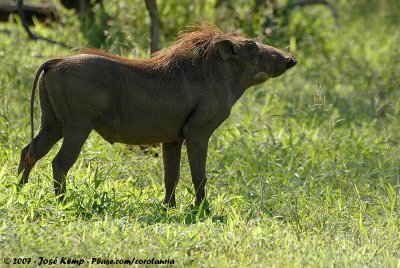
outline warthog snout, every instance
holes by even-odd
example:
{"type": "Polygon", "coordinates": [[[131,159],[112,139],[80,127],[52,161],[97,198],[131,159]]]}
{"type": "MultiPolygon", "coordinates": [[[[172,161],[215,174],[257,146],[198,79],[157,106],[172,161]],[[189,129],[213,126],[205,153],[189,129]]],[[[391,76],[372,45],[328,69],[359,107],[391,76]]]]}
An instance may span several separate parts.
{"type": "Polygon", "coordinates": [[[274,47],[262,44],[258,42],[257,43],[259,49],[258,62],[258,67],[257,65],[258,72],[262,72],[265,73],[264,78],[266,79],[254,79],[256,85],[258,83],[263,83],[267,78],[271,78],[279,76],[287,70],[291,68],[297,64],[296,58],[287,52],[274,47]]]}
{"type": "Polygon", "coordinates": [[[288,58],[287,59],[287,69],[294,67],[297,63],[297,61],[295,57],[291,56],[288,58]]]}

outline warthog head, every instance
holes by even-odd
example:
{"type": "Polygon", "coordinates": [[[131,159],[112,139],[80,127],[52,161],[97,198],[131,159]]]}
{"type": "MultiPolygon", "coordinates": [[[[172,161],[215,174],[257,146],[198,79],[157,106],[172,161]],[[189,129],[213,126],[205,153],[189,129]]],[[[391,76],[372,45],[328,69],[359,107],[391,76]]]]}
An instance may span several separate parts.
{"type": "Polygon", "coordinates": [[[268,46],[250,39],[246,39],[241,36],[232,34],[226,34],[224,39],[220,40],[215,43],[221,57],[225,61],[231,61],[231,64],[235,64],[239,67],[236,72],[235,77],[241,77],[242,83],[247,87],[265,82],[269,78],[277,77],[282,74],[288,69],[296,65],[297,61],[295,57],[288,53],[274,47],[268,46]]]}

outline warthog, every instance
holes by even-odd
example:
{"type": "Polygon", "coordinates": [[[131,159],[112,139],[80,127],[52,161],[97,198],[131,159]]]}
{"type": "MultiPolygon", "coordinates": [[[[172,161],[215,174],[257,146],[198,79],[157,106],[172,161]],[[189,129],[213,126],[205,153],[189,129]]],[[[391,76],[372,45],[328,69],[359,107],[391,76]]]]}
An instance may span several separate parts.
{"type": "Polygon", "coordinates": [[[295,57],[283,51],[233,33],[225,33],[213,26],[201,26],[181,34],[171,46],[158,52],[148,59],[130,59],[110,54],[97,50],[84,50],[82,54],[48,60],[39,67],[33,83],[31,103],[31,118],[32,138],[30,143],[22,149],[18,173],[23,172],[20,185],[27,183],[30,172],[35,163],[45,155],[57,141],[63,138],[62,146],[52,163],[55,194],[62,199],[65,194],[67,172],[75,162],[89,134],[94,130],[110,143],[116,142],[134,145],[162,143],[162,153],[164,169],[165,193],[164,203],[170,206],[176,206],[175,189],[179,179],[181,148],[185,140],[196,197],[195,204],[201,204],[205,197],[206,171],[206,159],[209,138],[216,128],[227,119],[233,106],[247,88],[264,82],[270,78],[279,76],[297,63],[295,57]],[[38,134],[33,139],[33,100],[37,83],[39,93],[41,112],[41,125],[38,134]]]}

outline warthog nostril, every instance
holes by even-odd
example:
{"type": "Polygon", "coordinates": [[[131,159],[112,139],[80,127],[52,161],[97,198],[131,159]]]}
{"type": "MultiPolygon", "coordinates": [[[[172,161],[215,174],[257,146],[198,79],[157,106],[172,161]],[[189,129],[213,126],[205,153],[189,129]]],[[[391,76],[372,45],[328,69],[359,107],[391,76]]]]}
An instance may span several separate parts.
{"type": "Polygon", "coordinates": [[[296,65],[297,64],[297,60],[293,57],[290,57],[289,59],[288,57],[287,68],[288,69],[296,65]]]}

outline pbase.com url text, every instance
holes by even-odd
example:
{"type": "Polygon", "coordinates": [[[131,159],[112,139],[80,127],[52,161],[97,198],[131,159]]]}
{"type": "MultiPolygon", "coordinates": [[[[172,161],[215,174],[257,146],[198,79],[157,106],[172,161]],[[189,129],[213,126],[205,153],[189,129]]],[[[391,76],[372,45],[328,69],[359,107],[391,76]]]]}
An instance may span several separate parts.
{"type": "Polygon", "coordinates": [[[138,259],[134,258],[130,259],[110,259],[92,258],[90,262],[92,264],[101,264],[105,265],[122,264],[128,265],[145,264],[153,264],[157,265],[168,264],[173,264],[175,263],[174,259],[154,259],[156,258],[148,259],[138,259]]]}

